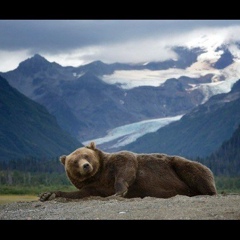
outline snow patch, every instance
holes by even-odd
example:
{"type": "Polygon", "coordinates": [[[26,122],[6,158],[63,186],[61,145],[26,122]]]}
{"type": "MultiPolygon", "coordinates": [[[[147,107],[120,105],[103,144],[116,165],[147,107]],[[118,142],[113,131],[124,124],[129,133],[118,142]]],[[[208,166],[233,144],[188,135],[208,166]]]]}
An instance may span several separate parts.
{"type": "Polygon", "coordinates": [[[73,75],[74,77],[78,78],[84,75],[84,73],[82,73],[78,74],[74,72],[73,75]]]}
{"type": "MultiPolygon", "coordinates": [[[[161,85],[162,84],[167,80],[170,78],[178,78],[182,76],[186,76],[194,78],[197,78],[213,72],[212,67],[211,69],[209,66],[204,69],[200,68],[198,70],[194,70],[194,71],[190,68],[185,70],[183,69],[172,68],[165,70],[154,71],[148,70],[129,70],[131,71],[123,70],[116,71],[111,75],[104,75],[102,79],[107,83],[110,84],[119,84],[124,89],[129,89],[140,86],[152,86],[156,87],[161,85]]],[[[214,70],[217,72],[218,74],[218,70],[214,70]]]]}

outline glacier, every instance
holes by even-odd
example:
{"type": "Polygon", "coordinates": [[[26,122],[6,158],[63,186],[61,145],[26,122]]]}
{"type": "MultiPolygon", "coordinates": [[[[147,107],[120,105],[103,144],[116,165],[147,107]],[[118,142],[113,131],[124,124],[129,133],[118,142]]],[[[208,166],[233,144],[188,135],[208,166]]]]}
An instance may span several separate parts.
{"type": "Polygon", "coordinates": [[[128,144],[135,141],[138,138],[148,133],[157,131],[160,128],[174,121],[180,120],[183,115],[176,115],[178,116],[153,119],[141,121],[129,124],[124,125],[113,129],[109,130],[106,136],[100,138],[88,140],[82,143],[86,145],[90,142],[94,141],[97,145],[101,145],[101,144],[113,141],[115,141],[114,144],[109,147],[110,148],[117,148],[128,144]]]}

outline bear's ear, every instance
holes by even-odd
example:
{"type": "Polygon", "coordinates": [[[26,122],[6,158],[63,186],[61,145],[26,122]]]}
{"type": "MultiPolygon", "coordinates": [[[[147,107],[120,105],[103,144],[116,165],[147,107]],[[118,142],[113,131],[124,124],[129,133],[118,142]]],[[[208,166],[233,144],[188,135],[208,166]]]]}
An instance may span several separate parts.
{"type": "Polygon", "coordinates": [[[94,142],[92,142],[86,147],[93,150],[97,149],[96,148],[96,146],[94,142]]]}
{"type": "Polygon", "coordinates": [[[62,157],[61,155],[59,159],[62,164],[65,165],[66,155],[62,155],[62,157]]]}

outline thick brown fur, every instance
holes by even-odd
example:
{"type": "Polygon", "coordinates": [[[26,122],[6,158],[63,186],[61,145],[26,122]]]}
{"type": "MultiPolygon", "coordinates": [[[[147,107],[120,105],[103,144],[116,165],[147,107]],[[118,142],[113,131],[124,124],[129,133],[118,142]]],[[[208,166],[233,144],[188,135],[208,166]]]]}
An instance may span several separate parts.
{"type": "Polygon", "coordinates": [[[114,196],[119,196],[127,198],[131,198],[138,197],[142,198],[147,196],[161,198],[168,198],[177,195],[185,195],[189,197],[199,195],[213,195],[217,194],[213,173],[210,169],[198,162],[189,160],[179,156],[171,156],[164,154],[157,153],[147,154],[138,154],[128,151],[124,151],[113,153],[107,153],[97,149],[93,141],[89,145],[78,149],[66,156],[61,156],[59,161],[64,165],[66,173],[70,181],[79,190],[72,192],[45,192],[40,195],[40,200],[45,201],[53,199],[57,197],[62,197],[72,199],[78,199],[93,196],[99,196],[103,197],[114,196]]]}

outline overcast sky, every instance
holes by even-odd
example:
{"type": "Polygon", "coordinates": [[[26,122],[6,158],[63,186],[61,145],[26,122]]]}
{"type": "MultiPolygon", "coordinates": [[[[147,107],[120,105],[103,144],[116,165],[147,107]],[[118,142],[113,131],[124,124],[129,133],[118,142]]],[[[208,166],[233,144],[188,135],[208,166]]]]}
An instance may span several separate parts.
{"type": "Polygon", "coordinates": [[[32,56],[37,53],[41,55],[51,62],[55,61],[63,66],[77,66],[91,62],[96,60],[100,60],[106,63],[121,62],[141,62],[166,60],[166,59],[175,55],[169,48],[172,44],[178,43],[182,44],[194,36],[200,37],[210,33],[213,37],[233,35],[240,38],[240,20],[187,20],[0,20],[0,71],[4,72],[15,69],[20,62],[32,56]]]}

